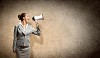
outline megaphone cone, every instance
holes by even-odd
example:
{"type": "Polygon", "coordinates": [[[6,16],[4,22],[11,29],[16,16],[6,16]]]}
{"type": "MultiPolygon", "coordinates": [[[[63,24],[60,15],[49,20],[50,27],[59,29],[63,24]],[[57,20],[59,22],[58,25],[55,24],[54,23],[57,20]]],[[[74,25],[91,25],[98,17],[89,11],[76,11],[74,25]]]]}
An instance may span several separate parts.
{"type": "Polygon", "coordinates": [[[38,16],[34,16],[31,18],[35,21],[36,20],[44,20],[43,14],[42,14],[38,16]]]}

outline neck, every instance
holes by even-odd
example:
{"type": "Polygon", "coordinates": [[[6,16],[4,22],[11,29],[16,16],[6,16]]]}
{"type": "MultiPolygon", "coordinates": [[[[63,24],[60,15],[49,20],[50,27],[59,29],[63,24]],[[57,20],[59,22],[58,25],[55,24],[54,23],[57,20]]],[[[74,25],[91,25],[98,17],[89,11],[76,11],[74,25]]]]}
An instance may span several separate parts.
{"type": "Polygon", "coordinates": [[[24,20],[20,22],[22,23],[23,27],[24,26],[28,23],[24,20]]]}

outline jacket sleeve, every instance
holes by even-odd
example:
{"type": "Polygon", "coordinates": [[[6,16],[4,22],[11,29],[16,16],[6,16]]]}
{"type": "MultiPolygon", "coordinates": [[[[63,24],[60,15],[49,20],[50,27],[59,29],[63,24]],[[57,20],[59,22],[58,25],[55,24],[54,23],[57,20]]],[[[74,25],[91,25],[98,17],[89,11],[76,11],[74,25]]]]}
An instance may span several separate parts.
{"type": "Polygon", "coordinates": [[[13,44],[13,53],[16,49],[16,45],[17,39],[17,27],[15,25],[14,29],[14,33],[13,37],[14,35],[13,44]]]}
{"type": "Polygon", "coordinates": [[[31,25],[32,33],[32,34],[40,36],[40,28],[38,27],[36,27],[36,31],[31,25]]]}

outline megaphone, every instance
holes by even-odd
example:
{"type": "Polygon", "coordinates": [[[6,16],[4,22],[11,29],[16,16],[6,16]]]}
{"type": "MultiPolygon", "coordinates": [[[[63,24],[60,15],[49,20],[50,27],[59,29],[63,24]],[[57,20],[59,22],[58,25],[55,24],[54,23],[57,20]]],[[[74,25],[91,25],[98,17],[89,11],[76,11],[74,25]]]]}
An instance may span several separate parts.
{"type": "Polygon", "coordinates": [[[34,21],[40,20],[44,20],[43,14],[42,14],[38,16],[33,16],[32,19],[34,21]]]}

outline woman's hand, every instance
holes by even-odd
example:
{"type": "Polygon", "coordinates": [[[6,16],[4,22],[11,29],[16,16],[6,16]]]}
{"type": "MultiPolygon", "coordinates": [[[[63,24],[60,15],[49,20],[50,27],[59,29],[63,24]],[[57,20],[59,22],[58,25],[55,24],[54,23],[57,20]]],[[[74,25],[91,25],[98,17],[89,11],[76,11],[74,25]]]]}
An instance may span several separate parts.
{"type": "Polygon", "coordinates": [[[38,21],[36,24],[36,27],[39,27],[38,21]]]}

